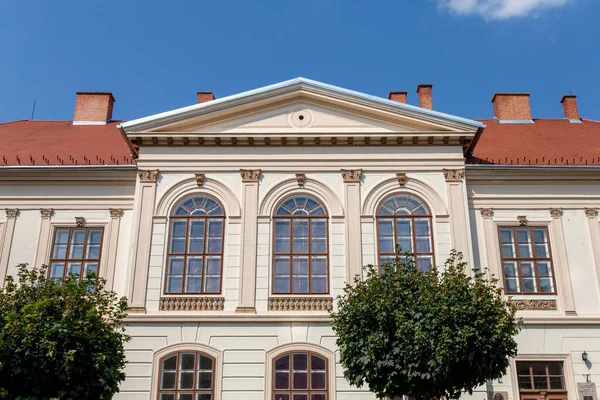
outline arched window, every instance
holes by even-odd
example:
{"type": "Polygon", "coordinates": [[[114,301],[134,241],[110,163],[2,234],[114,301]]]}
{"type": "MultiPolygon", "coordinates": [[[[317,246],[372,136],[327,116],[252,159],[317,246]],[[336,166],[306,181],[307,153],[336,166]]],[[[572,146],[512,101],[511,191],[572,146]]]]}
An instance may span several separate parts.
{"type": "Polygon", "coordinates": [[[272,400],[328,400],[328,371],[327,358],[316,353],[310,352],[294,351],[275,357],[273,361],[273,369],[272,400]]]}
{"type": "Polygon", "coordinates": [[[160,366],[158,388],[158,396],[157,400],[212,400],[214,397],[214,375],[215,361],[212,357],[200,352],[185,351],[168,354],[159,360],[160,366]]]}
{"type": "Polygon", "coordinates": [[[397,246],[402,253],[407,252],[414,254],[416,266],[423,270],[428,269],[434,262],[431,213],[429,208],[422,199],[413,195],[402,193],[390,195],[382,201],[377,210],[377,224],[378,244],[379,266],[395,260],[397,246]]]}
{"type": "Polygon", "coordinates": [[[273,284],[273,294],[317,294],[328,293],[328,221],[326,209],[319,200],[309,194],[295,194],[284,199],[276,206],[274,218],[273,284]]]}
{"type": "Polygon", "coordinates": [[[170,218],[170,226],[165,287],[165,293],[190,294],[197,294],[204,293],[217,294],[221,292],[221,276],[223,255],[224,222],[225,214],[223,208],[218,200],[206,194],[194,194],[185,197],[178,202],[172,210],[170,218]]]}

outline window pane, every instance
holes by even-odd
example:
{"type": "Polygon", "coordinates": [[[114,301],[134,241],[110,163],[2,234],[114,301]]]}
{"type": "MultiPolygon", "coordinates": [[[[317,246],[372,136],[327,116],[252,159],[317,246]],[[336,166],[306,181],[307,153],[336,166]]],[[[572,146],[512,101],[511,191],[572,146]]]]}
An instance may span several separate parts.
{"type": "Polygon", "coordinates": [[[183,277],[181,276],[169,276],[167,280],[167,292],[171,293],[182,292],[182,283],[183,277]]]}
{"type": "Polygon", "coordinates": [[[523,292],[528,293],[535,293],[536,291],[536,286],[535,279],[533,278],[524,278],[523,281],[523,292]]]}
{"type": "Polygon", "coordinates": [[[534,362],[532,363],[531,364],[532,374],[535,375],[546,375],[546,363],[542,362],[534,362]]]}
{"type": "Polygon", "coordinates": [[[524,277],[533,277],[535,276],[533,268],[533,263],[529,262],[522,262],[520,263],[521,271],[521,276],[524,277]]]}
{"type": "Polygon", "coordinates": [[[62,278],[64,273],[64,263],[58,263],[54,262],[51,264],[50,273],[50,278],[62,278]]]}
{"type": "Polygon", "coordinates": [[[81,273],[81,263],[74,262],[70,262],[69,264],[68,262],[68,274],[71,274],[79,276],[81,273]]]}
{"type": "Polygon", "coordinates": [[[507,278],[506,281],[505,285],[505,289],[507,293],[516,293],[520,291],[519,289],[518,278],[507,278]]]}
{"type": "Polygon", "coordinates": [[[185,353],[180,356],[181,360],[180,369],[185,370],[193,370],[195,365],[195,353],[185,353]]]}
{"type": "Polygon", "coordinates": [[[208,237],[207,240],[207,247],[206,252],[209,253],[215,254],[216,253],[221,253],[222,251],[222,237],[208,237]]]}
{"type": "Polygon", "coordinates": [[[205,220],[203,219],[191,219],[190,222],[190,230],[189,235],[192,236],[203,236],[204,234],[205,220]]]}
{"type": "Polygon", "coordinates": [[[531,382],[531,377],[529,376],[519,376],[518,378],[519,384],[519,388],[521,389],[530,390],[532,389],[531,382]]]}
{"type": "Polygon", "coordinates": [[[297,257],[293,257],[293,261],[292,266],[294,275],[308,275],[308,257],[301,257],[295,256],[297,257]]]}
{"type": "Polygon", "coordinates": [[[432,258],[430,257],[417,257],[417,268],[422,271],[428,271],[432,264],[432,258]]]}
{"type": "Polygon", "coordinates": [[[55,235],[55,244],[67,244],[69,235],[69,229],[57,229],[55,235]]]}
{"type": "Polygon", "coordinates": [[[308,253],[308,237],[298,237],[294,236],[293,241],[293,252],[296,253],[300,254],[304,254],[308,253]]]}
{"type": "Polygon", "coordinates": [[[327,395],[324,393],[320,393],[318,394],[311,394],[311,400],[325,400],[327,399],[327,395]]]}
{"type": "Polygon", "coordinates": [[[176,372],[163,372],[162,374],[161,389],[175,389],[176,372]]]}
{"type": "Polygon", "coordinates": [[[536,257],[539,258],[549,258],[549,254],[547,245],[545,244],[536,244],[535,247],[536,257]]]}
{"type": "Polygon", "coordinates": [[[173,237],[171,238],[170,247],[170,252],[173,253],[184,253],[185,251],[185,237],[173,237]]]}
{"type": "Polygon", "coordinates": [[[180,393],[178,399],[181,400],[194,400],[193,398],[193,394],[191,393],[180,393]]]}
{"type": "Polygon", "coordinates": [[[540,292],[546,293],[550,293],[554,292],[552,278],[541,278],[539,279],[540,283],[540,292]]]}
{"type": "Polygon", "coordinates": [[[326,389],[326,373],[324,372],[311,372],[311,389],[315,389],[322,390],[326,389]]]}
{"type": "Polygon", "coordinates": [[[507,258],[514,258],[516,257],[515,252],[514,245],[509,243],[507,244],[502,244],[502,257],[507,258]]]}
{"type": "Polygon", "coordinates": [[[187,274],[190,275],[201,275],[202,271],[203,261],[202,257],[190,257],[188,258],[187,267],[187,274]]]}
{"type": "Polygon", "coordinates": [[[276,275],[289,274],[290,272],[290,258],[288,257],[277,256],[276,258],[275,256],[275,263],[274,274],[276,275]]]}
{"type": "Polygon", "coordinates": [[[188,253],[195,254],[200,254],[204,252],[204,237],[202,236],[198,236],[189,238],[188,253]]]}
{"type": "Polygon", "coordinates": [[[503,263],[504,267],[504,273],[506,277],[517,277],[518,273],[515,262],[505,262],[503,263]]]}
{"type": "Polygon", "coordinates": [[[179,389],[193,389],[193,385],[194,373],[193,371],[191,372],[180,372],[180,376],[179,389]]]}
{"type": "Polygon", "coordinates": [[[273,394],[273,400],[289,400],[289,395],[284,393],[277,393],[273,394]]]}
{"type": "Polygon", "coordinates": [[[98,275],[98,263],[96,262],[86,262],[84,267],[84,271],[83,276],[86,277],[87,277],[89,272],[93,272],[96,275],[98,275]]]}
{"type": "Polygon", "coordinates": [[[530,366],[528,362],[517,362],[516,364],[517,370],[517,374],[520,375],[529,375],[530,373],[530,366]]]}
{"type": "Polygon", "coordinates": [[[198,366],[199,370],[208,370],[212,371],[212,365],[213,363],[211,358],[201,355],[199,355],[198,358],[199,365],[198,366]]]}
{"type": "Polygon", "coordinates": [[[308,293],[309,291],[309,281],[308,276],[294,276],[293,279],[293,293],[308,293]]]}
{"type": "Polygon", "coordinates": [[[546,376],[534,376],[534,389],[538,389],[536,390],[543,389],[548,389],[548,385],[547,378],[546,376]]]}
{"type": "Polygon", "coordinates": [[[416,219],[415,222],[415,231],[417,235],[429,235],[430,233],[429,219],[416,219]]]}
{"type": "Polygon", "coordinates": [[[327,253],[327,241],[326,237],[314,237],[313,235],[312,239],[311,248],[311,253],[327,253]]]}
{"type": "Polygon", "coordinates": [[[326,369],[326,363],[325,359],[322,358],[314,355],[311,355],[311,370],[314,371],[325,371],[326,369]]]}
{"type": "Polygon", "coordinates": [[[54,247],[52,255],[53,260],[54,259],[66,259],[67,244],[55,244],[54,247]]]}
{"type": "Polygon", "coordinates": [[[279,275],[281,276],[276,276],[274,282],[274,293],[288,293],[290,290],[290,286],[289,275],[279,275]]]}
{"type": "Polygon", "coordinates": [[[169,257],[169,264],[168,273],[170,274],[177,275],[181,275],[183,274],[184,264],[184,259],[181,257],[169,257]]]}
{"type": "Polygon", "coordinates": [[[209,393],[198,393],[197,396],[196,400],[212,400],[212,395],[209,393]]]}
{"type": "Polygon", "coordinates": [[[399,235],[411,235],[412,233],[411,224],[412,220],[410,219],[404,219],[400,218],[396,220],[396,227],[397,229],[396,234],[399,235]]]}
{"type": "Polygon", "coordinates": [[[162,393],[160,397],[160,400],[175,400],[175,394],[173,393],[162,393]]]}
{"type": "Polygon", "coordinates": [[[198,381],[197,385],[199,389],[211,389],[212,387],[212,372],[199,372],[198,375],[198,381]]]}
{"type": "Polygon", "coordinates": [[[327,273],[327,258],[323,256],[313,256],[311,259],[312,264],[311,267],[312,275],[326,275],[327,273]]]}
{"type": "Polygon", "coordinates": [[[293,236],[296,237],[301,236],[299,237],[304,237],[308,236],[308,228],[309,224],[307,219],[294,219],[293,222],[293,236]]]}
{"type": "Polygon", "coordinates": [[[293,394],[293,400],[308,400],[308,395],[306,394],[293,394]]]}
{"type": "Polygon", "coordinates": [[[534,242],[537,243],[546,243],[547,241],[546,233],[546,229],[533,229],[534,238],[534,242]]]}
{"type": "Polygon", "coordinates": [[[398,237],[398,242],[399,250],[401,253],[408,252],[412,252],[412,238],[410,237],[398,237]]]}
{"type": "Polygon", "coordinates": [[[185,291],[191,293],[200,293],[201,289],[201,276],[187,276],[186,279],[186,287],[185,291]]]}
{"type": "Polygon", "coordinates": [[[307,389],[308,387],[308,373],[306,372],[294,372],[293,375],[293,388],[294,390],[303,389],[307,389]]]}
{"type": "Polygon", "coordinates": [[[430,238],[428,237],[417,237],[416,240],[416,252],[419,253],[430,253],[431,251],[430,238]]]}
{"type": "Polygon", "coordinates": [[[326,219],[313,219],[311,223],[311,232],[314,237],[316,235],[321,236],[325,236],[327,233],[326,219]]]}
{"type": "Polygon", "coordinates": [[[289,236],[291,231],[290,230],[290,220],[288,219],[276,219],[275,222],[275,235],[278,236],[282,235],[285,236],[289,236]]]}
{"type": "Polygon", "coordinates": [[[85,241],[85,229],[73,229],[72,231],[71,240],[71,244],[78,244],[83,245],[85,241]]]}
{"type": "Polygon", "coordinates": [[[501,229],[500,232],[500,239],[502,243],[513,243],[514,241],[513,234],[513,230],[509,228],[505,229],[501,229]]]}
{"type": "Polygon", "coordinates": [[[563,374],[562,367],[562,363],[560,362],[550,362],[546,365],[548,366],[548,371],[549,375],[561,375],[563,374]]]}
{"type": "Polygon", "coordinates": [[[206,269],[205,273],[208,275],[220,275],[221,265],[221,257],[215,256],[209,256],[207,257],[206,258],[206,269]]]}
{"type": "Polygon", "coordinates": [[[102,230],[100,229],[89,229],[88,232],[88,243],[93,244],[100,244],[102,239],[102,230]]]}
{"type": "Polygon", "coordinates": [[[177,362],[177,355],[173,355],[173,356],[167,358],[163,360],[162,367],[163,370],[176,370],[177,362]]]}
{"type": "Polygon", "coordinates": [[[310,279],[312,279],[311,285],[312,293],[326,293],[327,291],[327,282],[325,277],[318,276],[314,276],[310,279]]]}
{"type": "Polygon", "coordinates": [[[275,370],[279,371],[282,370],[289,370],[289,355],[286,355],[275,360],[275,370]]]}
{"type": "Polygon", "coordinates": [[[306,353],[294,353],[293,356],[293,370],[296,371],[305,371],[307,370],[307,366],[308,356],[306,353]]]}
{"type": "Polygon", "coordinates": [[[209,219],[208,222],[208,230],[207,234],[211,236],[222,236],[223,232],[223,221],[220,217],[219,219],[209,219]]]}
{"type": "Polygon", "coordinates": [[[205,277],[205,286],[204,291],[207,293],[219,293],[220,291],[220,285],[221,285],[219,276],[216,277],[212,276],[208,276],[210,277],[205,277]]]}
{"type": "Polygon", "coordinates": [[[277,389],[289,389],[289,372],[275,372],[275,379],[274,388],[277,389]]]}
{"type": "Polygon", "coordinates": [[[381,236],[380,234],[379,239],[379,252],[382,253],[395,253],[394,242],[393,237],[391,236],[381,236]]]}
{"type": "MultiPolygon", "coordinates": [[[[82,244],[71,244],[69,251],[69,258],[72,259],[82,259],[83,257],[83,249],[84,245],[82,244]]],[[[92,258],[97,258],[97,253],[95,257],[92,258]]]]}
{"type": "Polygon", "coordinates": [[[563,390],[565,389],[564,382],[564,378],[562,377],[550,377],[550,389],[554,389],[563,390]]]}
{"type": "Polygon", "coordinates": [[[383,218],[379,218],[378,221],[378,231],[380,235],[392,235],[394,234],[393,229],[393,219],[383,218]]]}
{"type": "Polygon", "coordinates": [[[177,236],[181,237],[186,235],[186,220],[172,220],[171,225],[171,236],[177,236]]]}
{"type": "Polygon", "coordinates": [[[290,238],[288,237],[276,237],[275,240],[275,253],[278,254],[289,254],[290,252],[290,238]]]}
{"type": "MultiPolygon", "coordinates": [[[[99,259],[100,257],[100,245],[92,244],[88,244],[86,250],[86,259],[99,259]]],[[[76,257],[71,257],[74,258],[76,257]]]]}
{"type": "Polygon", "coordinates": [[[533,256],[531,249],[531,245],[529,244],[520,244],[518,245],[519,257],[522,258],[532,258],[533,256]]]}
{"type": "Polygon", "coordinates": [[[552,276],[552,271],[549,262],[539,262],[537,263],[538,271],[538,275],[541,277],[545,276],[548,277],[552,276]]]}
{"type": "Polygon", "coordinates": [[[517,233],[517,242],[521,244],[522,243],[530,243],[530,233],[528,228],[518,228],[516,229],[517,233]]]}

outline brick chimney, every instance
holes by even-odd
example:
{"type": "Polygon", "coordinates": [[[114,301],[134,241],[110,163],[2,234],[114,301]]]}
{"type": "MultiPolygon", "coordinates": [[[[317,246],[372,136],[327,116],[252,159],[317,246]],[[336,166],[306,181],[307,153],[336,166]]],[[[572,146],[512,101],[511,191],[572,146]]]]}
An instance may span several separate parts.
{"type": "Polygon", "coordinates": [[[197,92],[197,94],[198,104],[214,100],[215,98],[214,93],[212,92],[197,92]]]}
{"type": "Polygon", "coordinates": [[[390,100],[406,104],[407,102],[407,92],[405,91],[393,91],[389,93],[389,100],[390,100]]]}
{"type": "Polygon", "coordinates": [[[570,122],[580,122],[577,104],[576,99],[576,95],[566,95],[560,100],[563,106],[564,112],[564,118],[570,122]]]}
{"type": "Polygon", "coordinates": [[[109,92],[76,92],[76,101],[73,122],[74,125],[103,125],[112,119],[113,106],[115,101],[114,96],[109,92]]]}
{"type": "Polygon", "coordinates": [[[417,90],[419,101],[419,107],[427,109],[432,110],[432,84],[419,84],[417,90]]]}
{"type": "Polygon", "coordinates": [[[499,121],[520,122],[532,122],[532,118],[529,97],[531,93],[496,93],[493,98],[492,101],[494,109],[494,115],[499,121]]]}

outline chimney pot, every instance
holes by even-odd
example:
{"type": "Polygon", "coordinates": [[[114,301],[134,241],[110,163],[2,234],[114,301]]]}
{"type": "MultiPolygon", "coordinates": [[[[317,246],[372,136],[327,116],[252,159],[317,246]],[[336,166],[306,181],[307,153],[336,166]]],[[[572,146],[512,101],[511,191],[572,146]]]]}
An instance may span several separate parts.
{"type": "Polygon", "coordinates": [[[406,104],[407,102],[407,92],[405,91],[391,91],[389,94],[389,100],[390,100],[406,104]]]}
{"type": "Polygon", "coordinates": [[[564,114],[565,119],[571,122],[580,122],[577,104],[576,99],[577,95],[566,95],[560,100],[563,106],[564,114]]]}
{"type": "Polygon", "coordinates": [[[419,107],[427,109],[432,110],[432,84],[419,84],[417,90],[418,95],[419,99],[419,107]]]}
{"type": "Polygon", "coordinates": [[[115,99],[111,92],[76,92],[76,101],[73,122],[74,125],[85,125],[103,125],[112,119],[113,106],[115,101],[115,99]]]}
{"type": "Polygon", "coordinates": [[[492,99],[494,110],[494,115],[499,121],[520,122],[532,122],[532,117],[529,98],[530,93],[495,93],[492,99]]]}
{"type": "Polygon", "coordinates": [[[197,94],[198,104],[214,100],[215,98],[214,93],[212,92],[197,92],[197,94]]]}

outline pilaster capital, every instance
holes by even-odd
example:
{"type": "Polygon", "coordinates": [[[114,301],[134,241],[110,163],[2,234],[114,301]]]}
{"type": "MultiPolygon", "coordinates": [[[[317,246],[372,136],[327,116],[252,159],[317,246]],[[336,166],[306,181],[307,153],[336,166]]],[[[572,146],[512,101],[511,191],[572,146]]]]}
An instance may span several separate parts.
{"type": "Polygon", "coordinates": [[[343,181],[349,183],[353,183],[360,182],[360,181],[362,174],[362,169],[351,170],[341,169],[341,171],[340,171],[342,175],[343,181]]]}
{"type": "Polygon", "coordinates": [[[42,208],[44,209],[40,209],[40,211],[42,218],[49,218],[52,216],[53,210],[52,208],[42,208]]]}
{"type": "Polygon", "coordinates": [[[122,214],[123,210],[122,208],[110,208],[109,211],[111,218],[120,218],[122,214]]]}
{"type": "Polygon", "coordinates": [[[240,169],[240,173],[242,180],[242,182],[258,182],[262,170],[258,169],[254,170],[240,169]]]}
{"type": "Polygon", "coordinates": [[[597,208],[587,208],[587,206],[584,210],[587,218],[595,218],[597,214],[598,210],[597,208]]]}
{"type": "Polygon", "coordinates": [[[443,172],[446,182],[462,182],[464,174],[464,169],[443,169],[443,172]]]}
{"type": "Polygon", "coordinates": [[[480,211],[482,217],[487,219],[492,218],[493,213],[493,209],[491,208],[481,208],[480,211]]]}
{"type": "Polygon", "coordinates": [[[156,169],[154,170],[150,170],[138,171],[139,178],[140,182],[145,183],[154,183],[156,182],[159,171],[160,170],[156,169]]]}
{"type": "Polygon", "coordinates": [[[561,218],[562,214],[562,208],[551,208],[549,209],[551,217],[555,219],[561,218]]]}
{"type": "Polygon", "coordinates": [[[14,208],[12,209],[5,209],[5,213],[7,218],[16,218],[18,214],[18,208],[14,208]]]}

